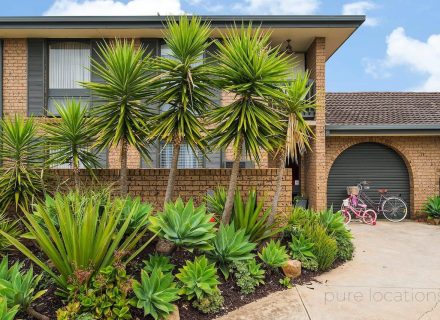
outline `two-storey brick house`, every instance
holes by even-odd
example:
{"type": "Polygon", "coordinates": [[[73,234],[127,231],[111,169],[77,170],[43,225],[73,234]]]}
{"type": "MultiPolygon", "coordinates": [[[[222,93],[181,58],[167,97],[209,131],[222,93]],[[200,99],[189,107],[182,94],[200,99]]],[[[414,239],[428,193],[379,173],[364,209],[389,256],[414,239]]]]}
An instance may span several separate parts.
{"type": "MultiPolygon", "coordinates": [[[[232,24],[251,23],[272,31],[271,40],[274,45],[281,44],[284,49],[292,55],[292,78],[296,72],[308,70],[314,83],[318,107],[315,112],[305,115],[315,131],[316,138],[312,143],[312,149],[303,156],[299,164],[291,164],[292,172],[288,176],[282,202],[286,206],[292,201],[292,193],[306,195],[312,208],[322,208],[342,198],[345,184],[353,184],[353,178],[376,178],[377,167],[386,168],[379,176],[385,184],[388,178],[391,188],[403,193],[410,204],[411,211],[419,212],[426,192],[438,193],[439,168],[438,129],[412,131],[406,128],[385,133],[381,128],[393,123],[385,121],[378,123],[373,121],[388,107],[388,103],[393,96],[375,95],[376,108],[364,108],[370,105],[370,95],[355,95],[325,94],[325,63],[364,21],[365,16],[207,16],[202,19],[210,21],[213,29],[212,36],[218,39],[232,24]],[[365,123],[357,123],[353,116],[344,118],[344,112],[351,115],[364,112],[370,114],[365,123]],[[361,175],[356,176],[357,169],[345,164],[359,161],[359,154],[367,154],[357,166],[364,169],[361,175]],[[389,156],[389,161],[369,161],[369,155],[379,159],[389,156]],[[370,143],[360,145],[360,151],[348,148],[362,142],[370,143]],[[365,125],[372,130],[356,130],[365,125]]],[[[0,58],[1,85],[0,105],[3,117],[19,113],[26,116],[44,117],[55,111],[53,104],[67,98],[73,98],[88,101],[93,108],[93,97],[79,85],[79,81],[98,81],[87,69],[100,41],[104,39],[125,38],[134,39],[137,45],[143,44],[153,56],[167,55],[168,49],[161,38],[166,17],[156,16],[140,17],[20,17],[0,18],[0,58]]],[[[232,156],[229,149],[209,154],[207,158],[197,157],[188,148],[182,148],[179,165],[182,169],[203,169],[199,179],[194,171],[182,173],[194,177],[186,179],[188,185],[176,187],[176,193],[205,190],[209,184],[227,181],[228,170],[219,170],[228,166],[232,156]],[[194,180],[199,180],[199,186],[195,186],[194,180]]],[[[145,164],[135,150],[129,150],[129,168],[169,168],[173,147],[159,144],[151,147],[152,163],[145,164]]],[[[266,195],[271,195],[270,187],[275,175],[275,163],[271,155],[265,154],[258,170],[242,170],[243,181],[253,181],[253,185],[266,189],[266,195]],[[270,181],[266,184],[260,183],[258,176],[270,181]]],[[[141,179],[152,179],[157,183],[149,189],[135,182],[131,190],[141,193],[146,199],[159,196],[163,193],[152,189],[159,188],[157,181],[165,181],[166,170],[151,170],[141,179]]],[[[119,164],[119,151],[109,150],[101,156],[103,166],[110,169],[117,169],[119,164]]],[[[439,95],[433,93],[426,105],[406,104],[407,109],[418,109],[439,104],[439,95]]],[[[224,103],[233,98],[225,93],[219,93],[219,102],[224,103]]],[[[255,167],[251,160],[243,159],[243,167],[255,167]]],[[[407,114],[404,124],[412,125],[412,116],[407,114]]],[[[436,118],[432,123],[440,127],[440,119],[436,118]]],[[[423,113],[414,112],[418,119],[423,118],[423,113]]],[[[139,169],[134,174],[141,174],[139,169]]]]}

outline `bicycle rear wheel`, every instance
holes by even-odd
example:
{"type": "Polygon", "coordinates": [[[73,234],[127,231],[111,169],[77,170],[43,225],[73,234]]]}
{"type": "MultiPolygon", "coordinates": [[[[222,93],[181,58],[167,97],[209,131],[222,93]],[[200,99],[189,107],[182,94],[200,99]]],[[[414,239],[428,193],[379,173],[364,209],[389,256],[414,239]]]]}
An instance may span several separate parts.
{"type": "Polygon", "coordinates": [[[340,212],[344,219],[344,224],[347,225],[351,222],[351,215],[348,209],[346,207],[344,210],[340,211],[340,212]]]}
{"type": "Polygon", "coordinates": [[[399,222],[406,218],[407,212],[407,206],[406,204],[401,198],[397,197],[388,197],[382,204],[382,212],[385,218],[390,221],[393,222],[399,222]]]}

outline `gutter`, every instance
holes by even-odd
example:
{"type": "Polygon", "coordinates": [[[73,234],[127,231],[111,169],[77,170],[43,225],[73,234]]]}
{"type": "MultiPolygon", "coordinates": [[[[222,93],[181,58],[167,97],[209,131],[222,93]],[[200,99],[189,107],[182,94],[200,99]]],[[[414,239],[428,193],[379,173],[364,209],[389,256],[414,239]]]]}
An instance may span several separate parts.
{"type": "Polygon", "coordinates": [[[326,136],[436,136],[440,135],[440,124],[410,124],[406,125],[326,125],[326,136]]]}
{"type": "MultiPolygon", "coordinates": [[[[46,29],[80,29],[101,28],[105,29],[114,28],[122,29],[139,28],[151,28],[162,29],[167,19],[180,16],[31,16],[27,17],[0,17],[0,29],[27,29],[31,28],[46,29]]],[[[365,15],[256,15],[210,15],[205,16],[201,16],[202,21],[210,21],[213,28],[223,28],[232,26],[238,22],[246,24],[252,23],[257,26],[265,28],[358,28],[365,20],[365,15]]]]}

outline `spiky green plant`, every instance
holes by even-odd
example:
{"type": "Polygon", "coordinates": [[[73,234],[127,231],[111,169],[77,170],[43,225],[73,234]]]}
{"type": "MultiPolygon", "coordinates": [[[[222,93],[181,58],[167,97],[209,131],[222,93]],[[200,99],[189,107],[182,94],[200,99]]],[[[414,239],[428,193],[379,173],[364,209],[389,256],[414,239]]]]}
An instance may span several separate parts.
{"type": "Polygon", "coordinates": [[[189,300],[195,298],[199,300],[207,296],[214,294],[218,289],[218,284],[221,284],[218,280],[217,271],[214,263],[210,264],[205,255],[195,257],[194,261],[187,261],[183,267],[179,269],[179,273],[175,277],[180,280],[180,287],[179,294],[184,295],[189,300]]]}
{"type": "Polygon", "coordinates": [[[314,243],[308,239],[301,233],[298,237],[292,236],[291,242],[289,242],[289,249],[290,247],[292,257],[297,260],[301,261],[302,266],[304,269],[308,269],[314,271],[318,270],[318,263],[316,257],[313,252],[314,243]]]}
{"type": "Polygon", "coordinates": [[[82,105],[81,102],[74,100],[68,100],[65,105],[55,105],[60,118],[58,121],[53,121],[42,125],[45,134],[44,138],[50,149],[49,156],[47,160],[49,166],[68,163],[72,165],[74,180],[76,188],[79,188],[79,172],[80,164],[93,173],[92,169],[100,167],[99,159],[96,151],[92,151],[92,146],[95,140],[95,128],[92,124],[92,118],[88,116],[87,108],[82,105]]]}
{"type": "Polygon", "coordinates": [[[146,106],[144,101],[150,97],[150,85],[153,77],[148,71],[150,63],[150,56],[143,47],[135,48],[134,41],[116,40],[100,46],[97,59],[92,59],[92,65],[91,72],[102,79],[102,81],[82,83],[85,88],[90,89],[95,99],[91,114],[94,119],[94,127],[98,133],[97,142],[97,147],[99,151],[112,147],[120,147],[120,163],[121,167],[120,176],[121,195],[126,195],[128,190],[127,173],[127,151],[129,145],[137,149],[145,160],[149,157],[148,148],[148,139],[149,131],[147,127],[147,122],[151,114],[146,106]]]}
{"type": "Polygon", "coordinates": [[[251,242],[246,234],[244,229],[236,229],[233,223],[228,225],[221,223],[220,227],[215,236],[212,242],[213,250],[207,253],[209,257],[216,261],[225,278],[227,279],[229,275],[230,264],[234,262],[252,259],[254,256],[251,251],[255,249],[256,244],[251,242]]]}
{"type": "Polygon", "coordinates": [[[212,194],[207,194],[204,199],[207,205],[207,208],[208,212],[212,213],[219,217],[222,215],[226,201],[226,191],[224,187],[219,186],[214,190],[212,194]]]}
{"type": "Polygon", "coordinates": [[[262,250],[258,255],[263,262],[269,267],[273,269],[278,268],[284,266],[287,262],[289,258],[287,251],[285,246],[282,246],[279,240],[277,241],[271,240],[262,250]]]}
{"type": "Polygon", "coordinates": [[[152,255],[150,254],[148,260],[144,260],[143,262],[145,266],[144,266],[143,270],[144,270],[149,273],[153,272],[154,269],[158,269],[165,273],[168,272],[172,272],[175,267],[175,265],[170,262],[170,257],[157,254],[152,255]]]}
{"type": "MultiPolygon", "coordinates": [[[[21,231],[20,227],[18,225],[18,220],[13,220],[7,217],[5,213],[0,213],[0,230],[16,238],[20,236],[22,232],[21,231]]],[[[0,236],[0,252],[2,252],[8,249],[11,245],[11,243],[5,238],[0,236]]]]}
{"type": "Polygon", "coordinates": [[[185,205],[180,197],[174,203],[170,202],[165,205],[165,210],[150,218],[151,223],[150,228],[153,232],[158,233],[160,237],[172,242],[177,246],[184,247],[191,250],[195,248],[206,250],[212,249],[209,240],[215,237],[214,230],[215,224],[210,221],[212,215],[206,213],[206,209],[204,205],[195,208],[192,198],[185,205]]]}
{"type": "Polygon", "coordinates": [[[152,128],[150,138],[157,139],[173,145],[173,154],[164,203],[171,201],[176,178],[179,152],[183,141],[194,151],[199,150],[204,152],[206,145],[203,136],[206,131],[203,117],[208,109],[212,104],[212,98],[213,94],[211,82],[212,74],[209,63],[204,59],[204,52],[210,44],[209,38],[211,31],[209,22],[202,22],[199,17],[192,17],[182,16],[177,20],[173,18],[168,20],[164,35],[164,39],[171,52],[169,57],[160,57],[155,60],[154,68],[160,75],[154,83],[157,90],[151,102],[156,103],[161,107],[167,105],[167,110],[160,113],[152,118],[152,128]]]}
{"type": "Polygon", "coordinates": [[[278,203],[282,188],[282,183],[287,157],[293,161],[298,161],[299,154],[303,154],[306,150],[310,148],[310,140],[314,135],[312,129],[304,118],[302,114],[310,109],[315,109],[316,105],[315,98],[310,96],[312,85],[309,81],[309,73],[298,74],[295,79],[280,89],[286,94],[284,98],[277,101],[282,114],[282,123],[287,124],[279,137],[277,154],[279,161],[277,177],[276,189],[271,208],[271,212],[268,219],[269,224],[273,223],[278,209],[278,203]]]}
{"type": "Polygon", "coordinates": [[[434,218],[440,218],[440,196],[433,196],[429,198],[428,198],[423,208],[423,211],[428,214],[429,217],[434,218]]]}
{"type": "Polygon", "coordinates": [[[270,33],[264,32],[259,28],[254,28],[250,25],[231,29],[222,37],[223,41],[218,43],[218,51],[215,71],[218,76],[218,86],[235,97],[232,103],[213,109],[209,115],[209,122],[214,123],[215,127],[210,133],[211,144],[214,149],[221,149],[232,145],[234,154],[234,159],[223,217],[223,223],[229,223],[231,217],[240,161],[242,157],[243,145],[246,154],[253,157],[258,163],[260,159],[260,153],[262,149],[271,152],[276,144],[276,137],[283,128],[279,112],[274,108],[272,103],[274,99],[282,98],[283,94],[279,89],[279,85],[285,81],[288,73],[288,61],[286,56],[281,53],[279,46],[271,47],[270,42],[270,33]]]}
{"type": "Polygon", "coordinates": [[[4,297],[0,297],[0,320],[13,320],[15,319],[15,315],[17,314],[19,310],[19,306],[18,305],[12,306],[14,307],[8,308],[8,307],[6,299],[4,297]]]}
{"type": "Polygon", "coordinates": [[[165,319],[175,308],[172,302],[176,301],[179,297],[178,292],[179,291],[174,282],[174,278],[171,273],[163,273],[161,269],[154,268],[151,272],[151,274],[144,270],[141,271],[141,282],[134,281],[133,286],[133,290],[137,298],[137,307],[144,310],[144,316],[150,315],[155,319],[165,319]]]}
{"type": "Polygon", "coordinates": [[[14,118],[0,119],[0,129],[1,133],[0,138],[0,159],[1,163],[0,174],[0,211],[3,212],[9,208],[13,203],[17,212],[19,207],[27,209],[35,198],[39,198],[43,190],[43,181],[42,177],[43,169],[43,151],[42,142],[37,136],[37,127],[32,117],[26,119],[16,114],[14,118]]]}
{"type": "Polygon", "coordinates": [[[107,193],[107,201],[101,201],[93,194],[84,194],[73,190],[68,196],[57,192],[53,198],[53,206],[47,207],[45,203],[39,203],[34,206],[36,214],[25,212],[25,218],[23,222],[27,228],[31,237],[35,240],[41,250],[51,262],[53,269],[44,261],[39,258],[21,242],[17,239],[0,230],[0,234],[8,239],[14,246],[51,276],[55,280],[62,290],[67,288],[68,281],[74,274],[75,270],[90,270],[92,275],[101,269],[112,264],[116,252],[132,252],[123,262],[128,262],[140,253],[152,240],[154,236],[137,249],[137,244],[148,231],[148,225],[138,226],[133,231],[128,231],[131,218],[140,205],[140,200],[135,201],[129,214],[125,218],[124,224],[119,224],[123,214],[124,200],[117,198],[111,201],[111,195],[107,193]],[[40,224],[42,218],[44,222],[44,226],[40,224]],[[51,216],[49,212],[55,215],[55,219],[51,216]],[[58,221],[58,227],[53,221],[58,221]]]}

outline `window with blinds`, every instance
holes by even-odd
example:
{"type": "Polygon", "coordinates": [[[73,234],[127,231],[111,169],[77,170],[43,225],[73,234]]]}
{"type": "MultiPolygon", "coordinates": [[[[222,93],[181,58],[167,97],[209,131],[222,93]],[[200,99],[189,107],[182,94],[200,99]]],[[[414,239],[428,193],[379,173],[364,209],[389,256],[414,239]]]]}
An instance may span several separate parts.
{"type": "Polygon", "coordinates": [[[89,82],[91,79],[90,65],[91,67],[91,46],[90,41],[83,42],[79,41],[57,42],[49,43],[48,84],[48,110],[49,114],[57,115],[56,104],[63,105],[69,99],[79,100],[87,104],[90,99],[89,91],[81,87],[80,82],[89,82]]]}

